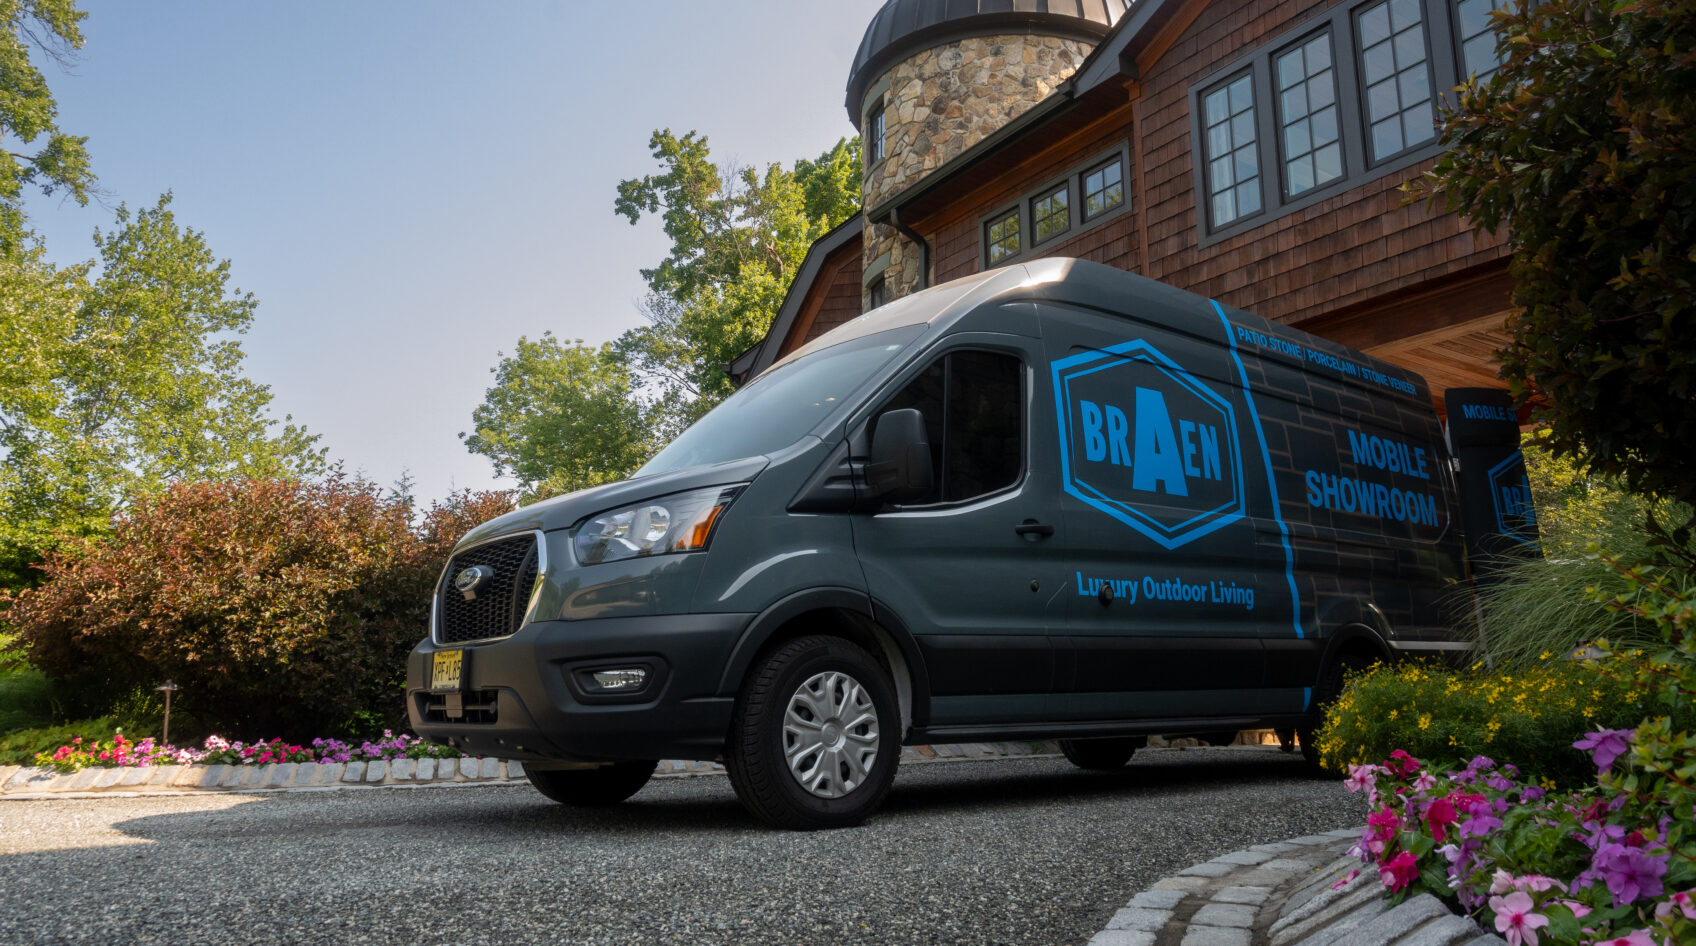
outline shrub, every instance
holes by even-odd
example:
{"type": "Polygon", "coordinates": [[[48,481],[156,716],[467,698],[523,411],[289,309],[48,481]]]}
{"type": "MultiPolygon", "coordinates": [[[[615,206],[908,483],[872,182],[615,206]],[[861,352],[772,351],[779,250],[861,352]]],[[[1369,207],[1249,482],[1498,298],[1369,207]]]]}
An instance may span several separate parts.
{"type": "Polygon", "coordinates": [[[1572,785],[1589,781],[1594,773],[1582,756],[1569,748],[1580,733],[1597,729],[1635,726],[1649,708],[1644,693],[1631,682],[1632,667],[1621,658],[1580,661],[1550,655],[1524,671],[1497,673],[1478,666],[1459,672],[1428,663],[1380,664],[1353,678],[1351,687],[1332,703],[1317,738],[1323,764],[1333,772],[1385,758],[1398,749],[1443,765],[1459,765],[1480,754],[1533,771],[1557,784],[1572,785]]]}
{"type": "Polygon", "coordinates": [[[139,500],[116,522],[111,538],[54,555],[45,565],[47,581],[12,598],[6,618],[30,648],[30,660],[54,678],[98,676],[119,693],[173,679],[180,686],[175,703],[210,727],[238,733],[276,732],[299,737],[337,730],[360,713],[400,720],[405,654],[426,631],[428,600],[452,542],[476,521],[511,507],[509,495],[463,493],[427,512],[419,530],[412,530],[410,504],[335,473],[319,484],[281,479],[181,483],[139,500]]]}

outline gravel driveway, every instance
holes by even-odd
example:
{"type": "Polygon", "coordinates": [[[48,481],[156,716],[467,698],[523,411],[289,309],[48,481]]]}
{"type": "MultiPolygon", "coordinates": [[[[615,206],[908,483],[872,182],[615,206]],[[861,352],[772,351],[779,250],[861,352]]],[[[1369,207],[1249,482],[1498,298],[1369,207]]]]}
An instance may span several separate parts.
{"type": "Polygon", "coordinates": [[[558,807],[525,786],[365,790],[259,795],[191,795],[0,802],[0,943],[418,943],[422,944],[631,943],[936,943],[1079,944],[1089,939],[1131,894],[1196,862],[1253,845],[1360,823],[1364,810],[1337,782],[1309,779],[1296,759],[1268,748],[1144,750],[1120,773],[1085,773],[1056,758],[917,765],[902,768],[885,808],[863,828],[801,835],[759,828],[741,811],[724,777],[656,780],[621,807],[591,811],[558,807]]]}

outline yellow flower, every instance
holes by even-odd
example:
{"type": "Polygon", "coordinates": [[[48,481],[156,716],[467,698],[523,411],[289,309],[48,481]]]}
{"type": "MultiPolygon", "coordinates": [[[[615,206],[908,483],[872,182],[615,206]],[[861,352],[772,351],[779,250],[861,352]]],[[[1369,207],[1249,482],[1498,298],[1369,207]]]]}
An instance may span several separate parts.
{"type": "Polygon", "coordinates": [[[1550,651],[1545,651],[1537,658],[1540,660],[1548,660],[1552,655],[1550,651]]]}
{"type": "Polygon", "coordinates": [[[1396,719],[1398,716],[1399,710],[1391,710],[1388,715],[1388,718],[1392,720],[1396,719]]]}
{"type": "Polygon", "coordinates": [[[1428,714],[1422,714],[1418,720],[1418,726],[1422,731],[1429,727],[1432,717],[1428,714]]]}

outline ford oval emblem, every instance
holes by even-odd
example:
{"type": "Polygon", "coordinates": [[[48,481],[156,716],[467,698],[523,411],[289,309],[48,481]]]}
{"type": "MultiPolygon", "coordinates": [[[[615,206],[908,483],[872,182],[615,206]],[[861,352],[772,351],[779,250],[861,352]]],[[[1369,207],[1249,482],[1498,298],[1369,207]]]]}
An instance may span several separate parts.
{"type": "Polygon", "coordinates": [[[477,590],[494,577],[494,571],[491,567],[479,565],[469,567],[462,570],[455,576],[453,583],[456,590],[460,591],[466,600],[474,600],[477,590]]]}

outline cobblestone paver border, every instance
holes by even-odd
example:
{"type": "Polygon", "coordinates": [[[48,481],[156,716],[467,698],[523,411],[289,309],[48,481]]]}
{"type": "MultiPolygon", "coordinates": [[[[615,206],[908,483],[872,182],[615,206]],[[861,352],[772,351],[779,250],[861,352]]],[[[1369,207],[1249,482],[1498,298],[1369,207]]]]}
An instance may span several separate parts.
{"type": "MultiPolygon", "coordinates": [[[[272,791],[319,791],[360,788],[523,783],[523,765],[519,761],[464,757],[455,759],[431,759],[336,763],[286,763],[257,766],[227,765],[162,766],[143,768],[91,768],[66,774],[39,767],[0,766],[0,800],[167,793],[194,791],[255,792],[272,791]]],[[[904,747],[902,765],[1015,757],[1039,757],[1059,754],[1053,742],[1021,742],[904,747]]],[[[723,765],[713,762],[666,760],[659,764],[655,777],[683,777],[724,774],[723,765]]]]}
{"type": "Polygon", "coordinates": [[[1090,946],[1507,946],[1501,938],[1487,934],[1469,919],[1451,913],[1442,902],[1426,893],[1390,908],[1375,871],[1362,870],[1349,880],[1349,871],[1361,868],[1359,860],[1344,853],[1363,832],[1358,827],[1256,846],[1194,865],[1134,896],[1090,942],[1090,946]]]}

